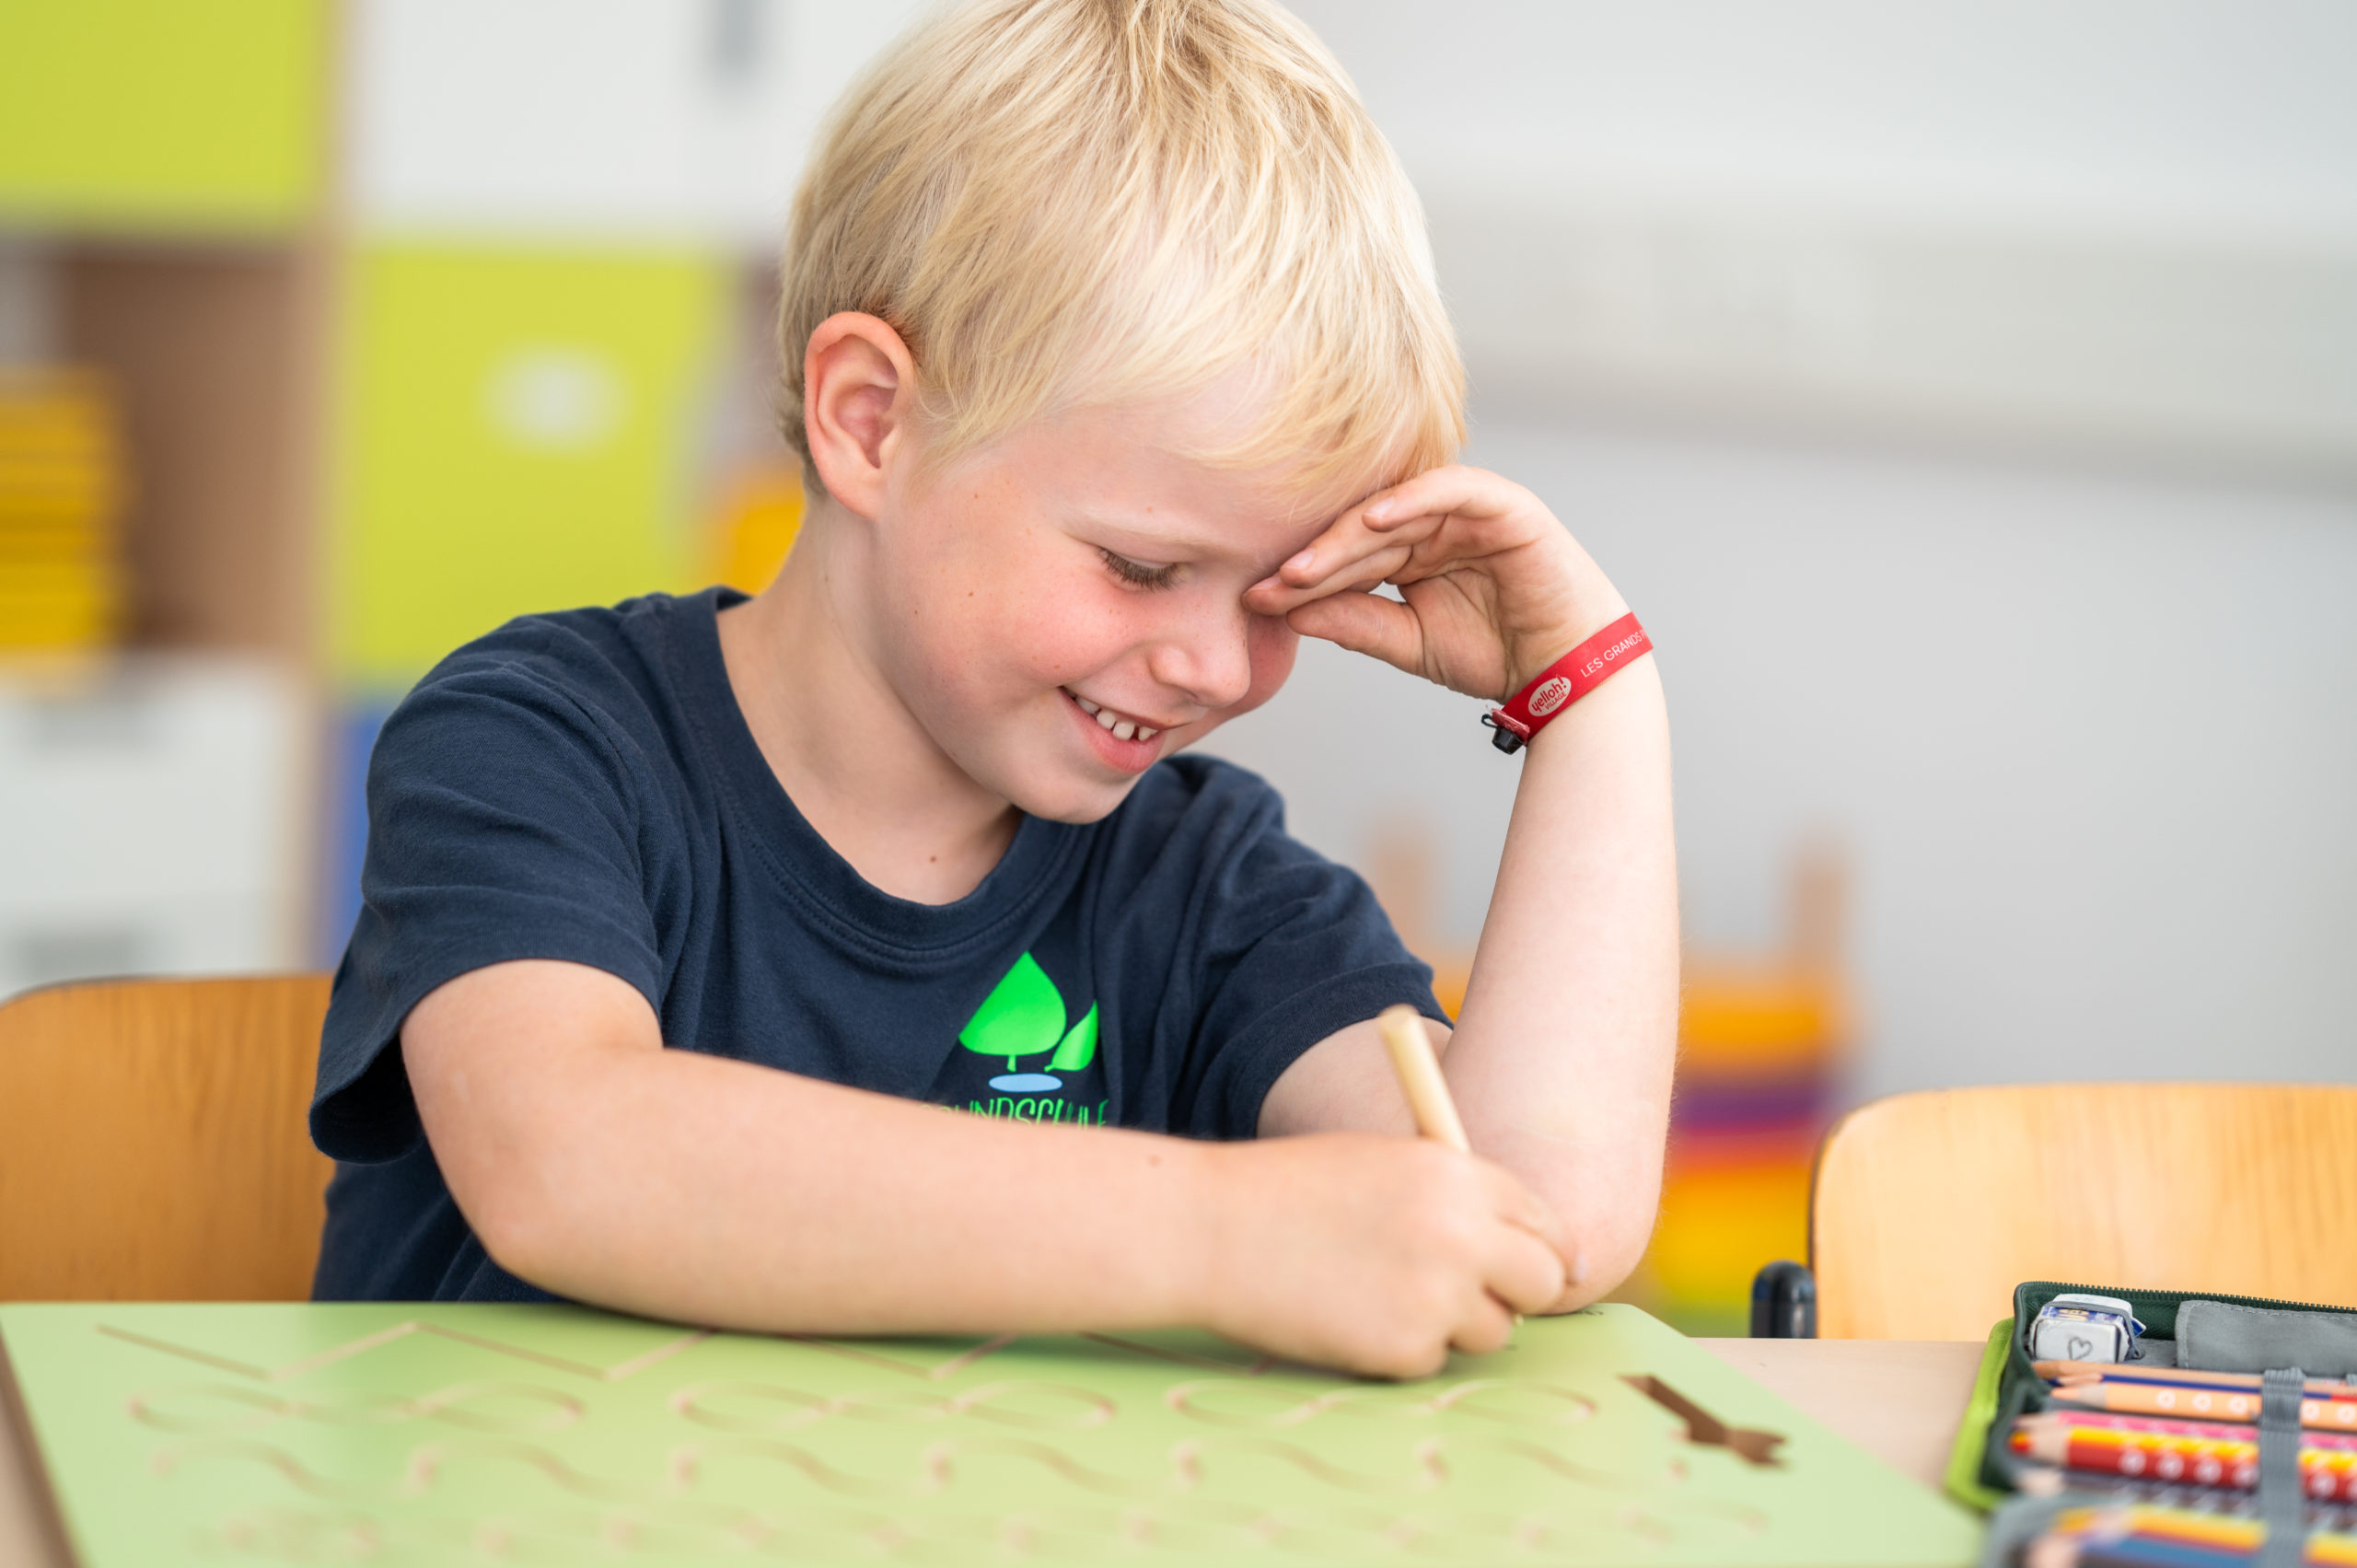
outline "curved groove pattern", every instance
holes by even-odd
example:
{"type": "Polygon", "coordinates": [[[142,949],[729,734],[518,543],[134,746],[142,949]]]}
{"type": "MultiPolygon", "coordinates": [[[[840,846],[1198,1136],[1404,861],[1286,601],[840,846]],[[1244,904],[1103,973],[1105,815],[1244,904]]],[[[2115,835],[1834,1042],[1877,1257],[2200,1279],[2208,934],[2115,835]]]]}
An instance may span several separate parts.
{"type": "Polygon", "coordinates": [[[1404,1400],[1393,1390],[1379,1387],[1348,1386],[1316,1394],[1259,1415],[1205,1407],[1206,1396],[1269,1402],[1284,1401],[1293,1392],[1273,1385],[1233,1379],[1201,1379],[1173,1386],[1166,1392],[1165,1402],[1176,1412],[1208,1423],[1238,1428],[1284,1429],[1334,1411],[1374,1416],[1434,1417],[1454,1411],[1511,1425],[1562,1426],[1586,1421],[1595,1414],[1595,1402],[1584,1394],[1551,1385],[1479,1378],[1458,1382],[1423,1400],[1404,1400]],[[1509,1400],[1536,1400],[1552,1406],[1544,1411],[1515,1411],[1509,1400]]]}
{"type": "Polygon", "coordinates": [[[574,1395],[531,1384],[479,1380],[412,1397],[353,1401],[307,1401],[235,1385],[187,1385],[133,1396],[125,1404],[132,1419],[153,1429],[185,1435],[238,1435],[288,1419],[340,1425],[394,1425],[420,1419],[435,1419],[485,1434],[548,1434],[571,1426],[585,1417],[586,1409],[574,1395]],[[504,1398],[540,1407],[537,1415],[509,1416],[468,1408],[473,1401],[504,1398]],[[210,1420],[201,1411],[204,1400],[230,1407],[233,1413],[210,1420]]]}
{"type": "Polygon", "coordinates": [[[946,1420],[970,1415],[1001,1425],[1036,1429],[1075,1431],[1104,1425],[1118,1413],[1116,1402],[1101,1393],[1067,1385],[1011,1379],[957,1393],[929,1396],[908,1389],[858,1390],[830,1397],[766,1383],[738,1381],[695,1384],[676,1391],[668,1402],[673,1412],[696,1424],[737,1433],[773,1433],[806,1426],[838,1416],[892,1423],[946,1420]],[[1003,1402],[1026,1396],[1067,1402],[1070,1413],[1062,1416],[1026,1410],[1003,1402]],[[773,1414],[749,1414],[711,1408],[716,1402],[733,1400],[780,1406],[773,1414]]]}

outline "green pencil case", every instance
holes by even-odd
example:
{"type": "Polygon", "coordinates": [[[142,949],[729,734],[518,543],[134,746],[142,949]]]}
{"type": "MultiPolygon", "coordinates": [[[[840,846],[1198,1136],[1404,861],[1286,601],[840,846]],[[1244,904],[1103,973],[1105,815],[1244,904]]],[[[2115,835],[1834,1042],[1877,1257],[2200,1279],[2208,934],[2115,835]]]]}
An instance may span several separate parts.
{"type": "Polygon", "coordinates": [[[2179,1307],[2189,1301],[2215,1302],[2233,1307],[2324,1315],[2345,1319],[2352,1317],[2349,1308],[2198,1291],[2155,1290],[2038,1281],[2021,1283],[2014,1294],[2014,1316],[1992,1327],[1945,1479],[1945,1490],[1959,1501],[1984,1511],[1997,1507],[2015,1493],[2022,1463],[2011,1451],[2009,1440],[2015,1418],[2048,1408],[2048,1389],[2034,1369],[2028,1344],[2028,1327],[2049,1300],[2065,1294],[2096,1295],[2127,1300],[2145,1327],[2144,1339],[2177,1340],[2179,1307]]]}

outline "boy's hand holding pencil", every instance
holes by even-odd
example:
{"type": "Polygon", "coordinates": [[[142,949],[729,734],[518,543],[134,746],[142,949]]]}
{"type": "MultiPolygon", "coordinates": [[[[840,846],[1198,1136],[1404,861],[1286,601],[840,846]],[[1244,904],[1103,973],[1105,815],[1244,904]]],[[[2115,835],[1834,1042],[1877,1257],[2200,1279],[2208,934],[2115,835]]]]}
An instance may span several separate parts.
{"type": "Polygon", "coordinates": [[[1216,1149],[1220,1200],[1205,1207],[1216,1225],[1195,1319],[1230,1338],[1293,1360],[1408,1379],[1439,1372],[1452,1349],[1479,1355],[1505,1346],[1518,1314],[1541,1311],[1562,1295],[1566,1281],[1561,1257],[1545,1237],[1559,1227],[1542,1202],[1504,1168],[1428,1139],[1361,1132],[1327,1132],[1269,1139],[1216,1149]]]}
{"type": "Polygon", "coordinates": [[[1525,1184],[1499,1166],[1471,1155],[1422,1017],[1411,1007],[1388,1010],[1377,1023],[1422,1137],[1346,1132],[1284,1137],[1222,1148],[1217,1165],[1234,1185],[1215,1207],[1229,1227],[1210,1250],[1217,1262],[1205,1278],[1208,1321],[1220,1332],[1292,1358],[1396,1377],[1425,1376],[1442,1368],[1451,1350],[1481,1354],[1505,1345],[1520,1315],[1545,1310],[1563,1295],[1566,1283],[1560,1221],[1525,1184]]]}

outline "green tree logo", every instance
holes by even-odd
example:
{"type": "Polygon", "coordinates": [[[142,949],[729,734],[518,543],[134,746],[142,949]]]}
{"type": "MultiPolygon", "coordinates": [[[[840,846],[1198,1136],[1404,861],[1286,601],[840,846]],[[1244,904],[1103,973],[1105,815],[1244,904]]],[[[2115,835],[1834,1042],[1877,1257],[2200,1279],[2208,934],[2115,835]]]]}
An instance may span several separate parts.
{"type": "Polygon", "coordinates": [[[1059,1073],[1078,1074],[1095,1060],[1098,1037],[1098,1010],[1095,1004],[1067,1033],[1065,1003],[1055,984],[1028,952],[1024,953],[998,982],[958,1035],[961,1047],[982,1056],[1005,1058],[1008,1072],[991,1080],[991,1087],[1011,1093],[1046,1092],[1062,1087],[1059,1073]],[[1051,1052],[1046,1072],[1023,1073],[1020,1058],[1051,1052]]]}

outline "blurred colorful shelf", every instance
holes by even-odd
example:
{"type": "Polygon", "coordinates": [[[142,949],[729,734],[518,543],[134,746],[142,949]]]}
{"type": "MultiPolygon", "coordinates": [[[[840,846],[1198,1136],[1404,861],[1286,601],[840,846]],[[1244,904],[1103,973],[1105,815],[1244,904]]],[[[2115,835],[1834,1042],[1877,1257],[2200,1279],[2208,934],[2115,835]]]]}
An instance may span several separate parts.
{"type": "Polygon", "coordinates": [[[1678,1076],[1660,1215],[1655,1235],[1630,1295],[1689,1332],[1745,1332],[1751,1276],[1767,1262],[1806,1258],[1810,1183],[1815,1150],[1834,1109],[1852,1014],[1845,992],[1829,959],[1796,955],[1746,962],[1689,960],[1684,978],[1678,1076]]]}
{"type": "Polygon", "coordinates": [[[87,652],[112,643],[123,620],[123,586],[118,533],[126,485],[118,410],[107,378],[87,370],[66,368],[0,369],[0,652],[87,652]]]}

